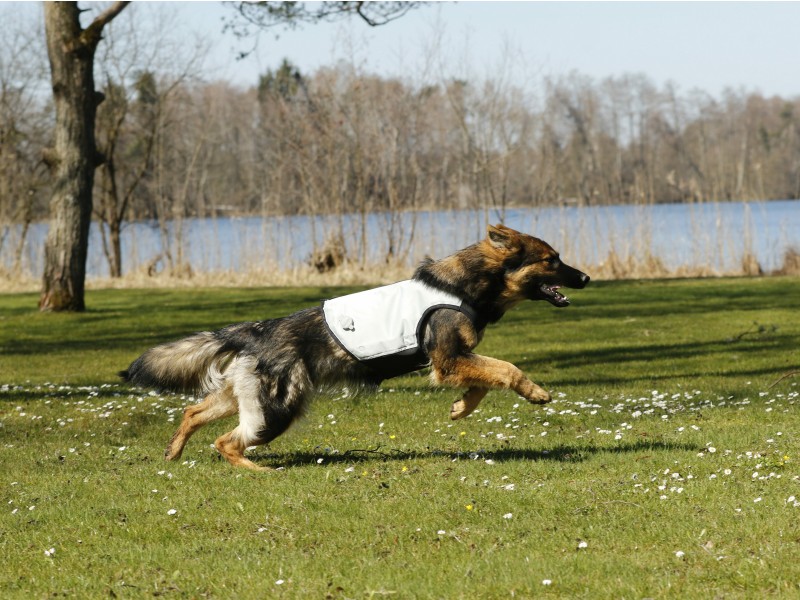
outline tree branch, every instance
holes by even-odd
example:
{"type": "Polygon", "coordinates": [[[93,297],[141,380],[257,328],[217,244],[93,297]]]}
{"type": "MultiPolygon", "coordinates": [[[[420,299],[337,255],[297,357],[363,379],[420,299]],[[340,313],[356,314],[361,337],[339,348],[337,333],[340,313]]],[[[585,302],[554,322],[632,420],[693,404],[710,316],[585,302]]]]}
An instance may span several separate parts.
{"type": "Polygon", "coordinates": [[[422,2],[411,2],[383,3],[393,5],[388,12],[381,14],[379,19],[375,19],[367,14],[365,9],[369,7],[367,2],[360,1],[356,3],[356,13],[369,25],[373,27],[384,25],[401,17],[411,10],[424,3],[422,2]]]}
{"type": "Polygon", "coordinates": [[[97,27],[101,29],[121,13],[124,8],[131,2],[129,1],[117,1],[93,20],[89,27],[97,27]]]}
{"type": "Polygon", "coordinates": [[[784,374],[777,380],[767,387],[768,390],[775,386],[782,381],[790,377],[800,374],[800,370],[793,370],[795,371],[790,371],[784,374]]]}
{"type": "Polygon", "coordinates": [[[117,1],[96,17],[88,27],[81,33],[80,40],[82,44],[87,47],[95,47],[100,41],[103,28],[122,12],[131,1],[117,1]]]}
{"type": "Polygon", "coordinates": [[[230,3],[245,23],[228,20],[225,29],[232,29],[239,38],[251,35],[246,25],[251,25],[263,31],[275,27],[293,28],[305,23],[315,23],[345,18],[355,14],[371,27],[384,25],[401,17],[410,11],[426,3],[414,1],[408,2],[376,2],[352,1],[320,2],[314,8],[303,2],[281,2],[264,1],[260,2],[236,2],[230,3]]]}

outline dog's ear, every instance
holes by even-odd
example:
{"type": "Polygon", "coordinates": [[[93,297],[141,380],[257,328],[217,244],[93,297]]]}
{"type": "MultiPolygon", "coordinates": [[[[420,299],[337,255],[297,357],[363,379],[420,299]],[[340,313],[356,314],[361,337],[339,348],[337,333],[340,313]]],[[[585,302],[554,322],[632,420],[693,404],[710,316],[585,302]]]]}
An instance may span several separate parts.
{"type": "Polygon", "coordinates": [[[487,229],[488,239],[492,246],[498,249],[512,251],[520,248],[520,233],[501,224],[493,226],[489,225],[487,229]]]}

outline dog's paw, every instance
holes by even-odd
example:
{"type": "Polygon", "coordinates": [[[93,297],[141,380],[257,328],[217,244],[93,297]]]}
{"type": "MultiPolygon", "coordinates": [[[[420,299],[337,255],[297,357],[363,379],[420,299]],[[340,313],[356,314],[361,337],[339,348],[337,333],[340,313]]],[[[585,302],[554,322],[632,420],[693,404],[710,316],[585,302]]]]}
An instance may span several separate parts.
{"type": "Polygon", "coordinates": [[[451,420],[457,420],[466,416],[472,412],[472,411],[463,400],[458,400],[452,404],[450,411],[450,416],[451,420]]]}
{"type": "Polygon", "coordinates": [[[455,420],[460,419],[465,417],[472,413],[477,407],[485,396],[488,390],[485,388],[469,388],[461,398],[452,404],[450,412],[450,419],[455,420]]]}
{"type": "Polygon", "coordinates": [[[173,461],[177,460],[181,457],[183,449],[183,444],[176,443],[177,432],[176,434],[170,442],[165,449],[164,454],[165,460],[169,461],[173,461]]]}
{"type": "Polygon", "coordinates": [[[526,392],[523,396],[529,403],[536,404],[545,404],[551,402],[552,400],[550,393],[535,384],[531,384],[532,386],[530,390],[526,390],[526,392]]]}

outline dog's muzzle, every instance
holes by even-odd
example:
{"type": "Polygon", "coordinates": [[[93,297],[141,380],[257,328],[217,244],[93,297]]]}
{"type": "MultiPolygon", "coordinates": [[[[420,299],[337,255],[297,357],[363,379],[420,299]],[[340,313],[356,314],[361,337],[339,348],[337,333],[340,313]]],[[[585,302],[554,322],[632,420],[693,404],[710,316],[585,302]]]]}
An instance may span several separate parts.
{"type": "Polygon", "coordinates": [[[542,283],[537,291],[538,299],[542,299],[546,300],[557,307],[564,307],[569,306],[570,302],[569,298],[560,292],[560,288],[565,287],[577,289],[582,289],[589,283],[590,277],[586,274],[574,268],[562,264],[559,275],[559,282],[555,284],[551,283],[542,283]]]}
{"type": "Polygon", "coordinates": [[[581,289],[585,287],[590,281],[590,277],[586,274],[578,271],[578,276],[576,285],[569,287],[573,287],[577,289],[581,289]]]}

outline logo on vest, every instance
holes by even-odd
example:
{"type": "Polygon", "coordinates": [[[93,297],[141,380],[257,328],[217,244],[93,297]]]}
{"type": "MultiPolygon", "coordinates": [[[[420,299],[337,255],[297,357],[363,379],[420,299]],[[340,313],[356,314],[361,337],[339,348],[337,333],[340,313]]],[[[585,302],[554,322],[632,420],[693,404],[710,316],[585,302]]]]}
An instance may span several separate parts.
{"type": "Polygon", "coordinates": [[[348,316],[340,315],[338,321],[339,319],[339,324],[343,330],[348,331],[355,331],[355,326],[353,318],[348,316]]]}

